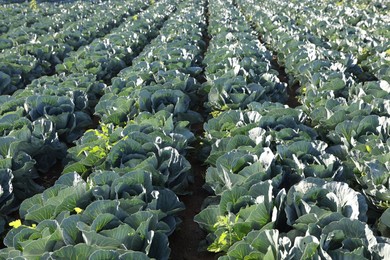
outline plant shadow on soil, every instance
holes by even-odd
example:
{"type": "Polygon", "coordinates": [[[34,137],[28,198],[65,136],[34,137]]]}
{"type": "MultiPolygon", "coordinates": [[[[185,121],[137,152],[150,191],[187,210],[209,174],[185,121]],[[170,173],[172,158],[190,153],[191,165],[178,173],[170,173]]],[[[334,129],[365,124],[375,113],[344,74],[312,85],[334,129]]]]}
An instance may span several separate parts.
{"type": "MultiPolygon", "coordinates": [[[[206,238],[206,234],[193,219],[196,214],[200,213],[204,201],[210,194],[203,188],[207,166],[203,164],[202,160],[198,158],[201,149],[200,145],[195,144],[195,148],[191,152],[187,158],[191,164],[194,178],[194,183],[190,184],[189,189],[190,194],[179,196],[179,199],[185,204],[186,209],[179,214],[182,222],[175,231],[169,238],[171,250],[170,260],[213,260],[218,258],[218,255],[205,251],[199,251],[200,243],[206,238]]],[[[203,123],[192,126],[195,136],[203,136],[203,123]]]]}
{"type": "Polygon", "coordinates": [[[218,255],[208,252],[202,252],[198,250],[201,241],[205,239],[206,234],[193,219],[195,215],[199,213],[203,202],[210,194],[202,187],[204,183],[204,176],[207,167],[202,165],[202,163],[196,159],[196,155],[194,155],[189,159],[192,166],[194,177],[194,182],[189,189],[192,194],[188,195],[179,196],[179,199],[185,204],[186,209],[179,214],[182,222],[177,228],[175,232],[169,237],[171,249],[170,259],[175,260],[210,260],[217,259],[218,255]]]}

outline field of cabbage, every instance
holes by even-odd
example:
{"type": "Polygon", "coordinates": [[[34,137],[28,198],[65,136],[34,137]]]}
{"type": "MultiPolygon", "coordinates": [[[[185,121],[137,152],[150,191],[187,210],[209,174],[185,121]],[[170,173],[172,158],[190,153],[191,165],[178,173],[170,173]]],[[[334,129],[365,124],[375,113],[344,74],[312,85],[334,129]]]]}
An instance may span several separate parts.
{"type": "Polygon", "coordinates": [[[0,259],[217,259],[221,260],[294,259],[390,259],[390,2],[378,0],[326,0],[322,1],[298,0],[107,0],[85,1],[76,0],[63,2],[13,3],[6,1],[0,5],[0,187],[0,259]]]}

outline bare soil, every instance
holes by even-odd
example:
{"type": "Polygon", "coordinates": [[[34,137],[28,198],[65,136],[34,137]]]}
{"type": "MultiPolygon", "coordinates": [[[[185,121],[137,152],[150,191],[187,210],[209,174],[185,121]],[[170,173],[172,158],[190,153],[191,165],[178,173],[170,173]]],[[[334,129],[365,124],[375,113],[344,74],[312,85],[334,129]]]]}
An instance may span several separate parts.
{"type": "MultiPolygon", "coordinates": [[[[203,162],[198,158],[198,154],[201,148],[198,143],[193,145],[195,146],[195,151],[187,157],[192,167],[194,178],[194,183],[189,187],[190,195],[183,196],[179,196],[179,199],[185,204],[186,209],[178,215],[183,221],[169,238],[171,251],[170,259],[175,260],[213,260],[218,258],[218,255],[205,251],[200,251],[199,248],[201,242],[206,238],[206,234],[193,219],[202,209],[202,204],[207,197],[211,195],[203,188],[207,166],[203,165],[203,162]]],[[[191,126],[193,133],[198,137],[203,136],[203,123],[202,123],[191,126]]],[[[203,57],[208,49],[211,38],[207,31],[203,31],[203,39],[206,44],[203,54],[203,57]]],[[[207,82],[204,72],[205,66],[203,63],[203,73],[196,79],[201,83],[207,82]]],[[[206,28],[209,26],[209,20],[208,3],[207,1],[205,6],[206,22],[206,28]]],[[[195,110],[201,114],[206,118],[204,106],[200,105],[195,110]]],[[[200,104],[204,103],[207,97],[203,95],[200,104]]]]}
{"type": "Polygon", "coordinates": [[[207,252],[199,252],[198,248],[201,241],[205,239],[206,234],[192,218],[201,211],[201,206],[203,202],[210,194],[204,189],[202,187],[204,183],[204,175],[206,171],[206,167],[204,166],[193,156],[190,160],[193,170],[195,182],[190,186],[191,195],[179,196],[179,199],[186,205],[186,209],[178,215],[183,221],[170,237],[171,254],[170,259],[175,260],[210,260],[217,259],[215,254],[207,252]]]}
{"type": "MultiPolygon", "coordinates": [[[[297,83],[296,83],[292,85],[289,84],[289,77],[286,72],[284,67],[280,65],[277,59],[277,55],[275,54],[274,53],[272,63],[273,65],[277,70],[279,74],[278,77],[280,81],[286,83],[287,85],[287,89],[288,99],[286,103],[288,106],[294,108],[300,106],[301,104],[298,100],[297,96],[297,92],[300,87],[301,86],[297,83]]],[[[260,36],[259,39],[261,39],[260,36]]]]}

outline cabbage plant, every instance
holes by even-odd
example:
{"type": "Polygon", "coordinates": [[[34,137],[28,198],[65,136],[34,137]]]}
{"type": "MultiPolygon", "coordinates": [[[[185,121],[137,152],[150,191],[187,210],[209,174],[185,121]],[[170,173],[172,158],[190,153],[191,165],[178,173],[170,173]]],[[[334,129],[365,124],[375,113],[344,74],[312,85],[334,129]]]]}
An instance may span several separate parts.
{"type": "Polygon", "coordinates": [[[275,197],[273,187],[271,181],[261,181],[252,185],[248,184],[238,185],[225,190],[215,201],[195,216],[194,220],[205,230],[209,233],[205,239],[209,242],[207,249],[213,252],[227,252],[232,245],[238,241],[242,240],[251,230],[265,230],[273,228],[280,212],[278,208],[283,201],[283,190],[275,197]]]}
{"type": "Polygon", "coordinates": [[[20,216],[24,219],[23,224],[11,230],[7,235],[4,241],[7,248],[0,251],[0,255],[4,257],[17,255],[27,258],[37,257],[65,259],[66,254],[75,255],[91,255],[105,257],[136,257],[149,258],[168,259],[169,252],[167,235],[171,234],[179,220],[174,215],[185,208],[173,192],[167,189],[153,189],[150,173],[141,170],[120,174],[115,172],[105,171],[94,172],[86,182],[78,174],[68,174],[61,176],[54,186],[24,201],[20,208],[20,216]]]}

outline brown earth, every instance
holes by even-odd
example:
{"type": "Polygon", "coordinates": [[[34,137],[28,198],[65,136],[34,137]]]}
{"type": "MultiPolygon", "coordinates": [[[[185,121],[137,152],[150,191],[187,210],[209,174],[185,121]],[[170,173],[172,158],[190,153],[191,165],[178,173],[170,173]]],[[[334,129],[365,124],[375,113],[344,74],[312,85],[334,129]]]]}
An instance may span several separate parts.
{"type": "MultiPolygon", "coordinates": [[[[191,164],[194,177],[194,183],[190,185],[189,190],[191,193],[188,195],[179,196],[179,199],[185,204],[186,209],[179,214],[182,221],[173,234],[169,237],[171,252],[170,259],[175,260],[210,260],[217,259],[217,255],[206,251],[199,251],[199,244],[205,239],[206,234],[192,218],[201,211],[203,201],[210,195],[202,186],[205,184],[205,175],[207,167],[202,163],[198,157],[199,152],[201,148],[197,141],[193,144],[194,149],[187,158],[191,164]]],[[[198,137],[203,136],[203,123],[196,124],[191,127],[194,134],[198,137]]],[[[203,108],[198,108],[199,112],[203,113],[203,108]]]]}
{"type": "Polygon", "coordinates": [[[201,187],[204,183],[204,175],[207,167],[201,165],[201,162],[196,160],[191,162],[194,174],[195,182],[190,186],[191,195],[181,196],[178,198],[186,205],[186,209],[179,215],[183,222],[179,225],[175,231],[170,237],[171,254],[170,259],[175,260],[209,260],[218,259],[215,254],[207,252],[199,252],[198,248],[201,241],[205,239],[206,234],[193,220],[194,216],[200,212],[202,203],[209,194],[209,193],[201,187]]]}

